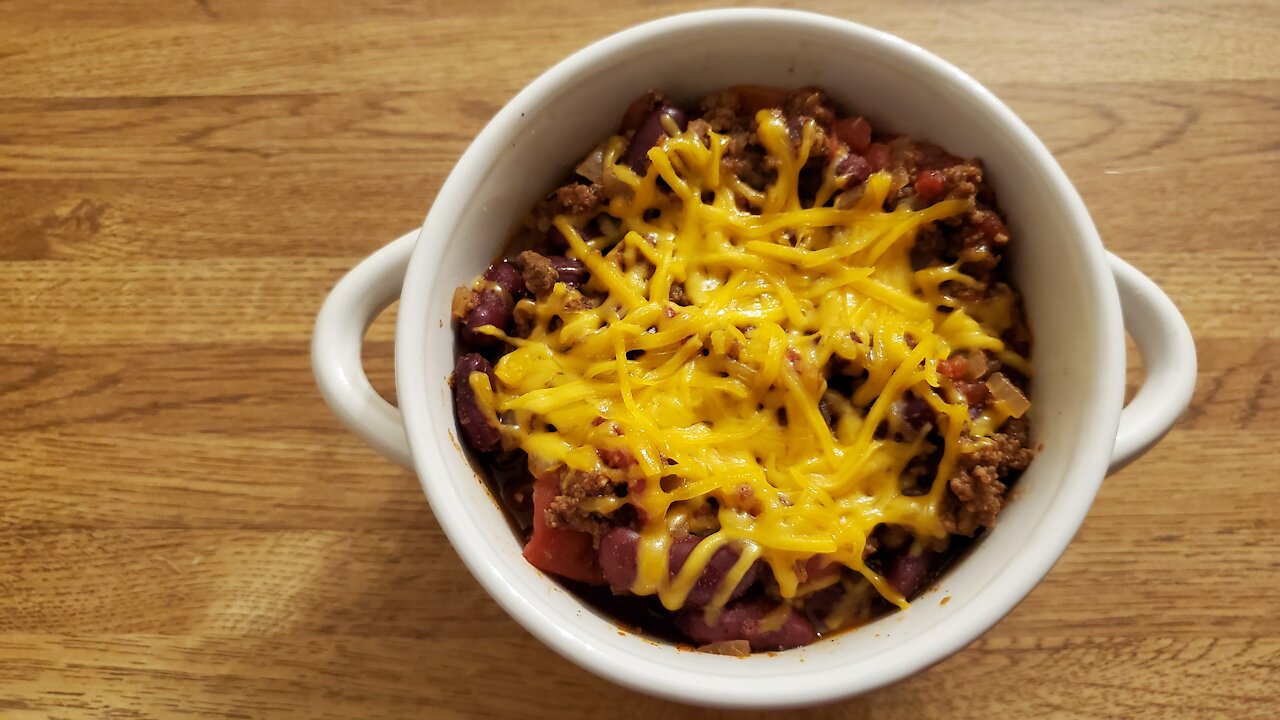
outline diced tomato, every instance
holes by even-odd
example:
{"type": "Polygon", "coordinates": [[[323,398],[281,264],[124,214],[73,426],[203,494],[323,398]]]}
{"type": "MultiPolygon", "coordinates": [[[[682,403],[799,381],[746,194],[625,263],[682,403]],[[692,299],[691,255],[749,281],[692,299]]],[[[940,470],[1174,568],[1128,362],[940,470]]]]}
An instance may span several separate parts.
{"type": "Polygon", "coordinates": [[[945,360],[939,361],[937,366],[938,372],[944,376],[953,380],[964,377],[967,371],[967,360],[962,355],[958,355],[945,360]]]}
{"type": "Polygon", "coordinates": [[[729,88],[738,95],[740,111],[753,115],[762,109],[781,108],[786,100],[786,91],[775,87],[756,85],[737,85],[729,88]]]}
{"type": "Polygon", "coordinates": [[[540,569],[566,578],[592,584],[601,584],[603,579],[592,543],[592,536],[588,533],[565,528],[552,528],[546,524],[546,511],[558,492],[558,480],[552,475],[547,475],[535,481],[533,489],[533,532],[524,550],[524,556],[531,564],[540,569]]]}
{"type": "Polygon", "coordinates": [[[860,154],[865,152],[871,143],[872,128],[866,118],[859,117],[844,118],[836,121],[833,125],[833,134],[852,151],[860,154]]]}
{"type": "Polygon", "coordinates": [[[888,145],[881,143],[870,143],[866,149],[865,156],[873,171],[879,171],[884,169],[888,164],[890,152],[888,145]]]}
{"type": "Polygon", "coordinates": [[[946,191],[946,183],[944,174],[937,170],[926,170],[919,173],[914,184],[914,188],[918,196],[927,201],[932,201],[941,196],[946,191]]]}

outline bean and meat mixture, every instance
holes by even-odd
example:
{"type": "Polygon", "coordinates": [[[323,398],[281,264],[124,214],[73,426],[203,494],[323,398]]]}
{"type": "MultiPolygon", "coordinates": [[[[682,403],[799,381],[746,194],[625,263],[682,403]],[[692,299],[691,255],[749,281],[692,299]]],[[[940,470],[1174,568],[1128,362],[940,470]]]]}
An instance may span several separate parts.
{"type": "Polygon", "coordinates": [[[993,525],[1017,478],[1033,459],[1028,427],[1031,335],[1003,258],[1011,237],[979,160],[962,158],[924,140],[889,133],[839,108],[821,89],[734,86],[683,105],[652,91],[625,108],[617,134],[605,138],[577,164],[569,180],[533,207],[505,254],[453,298],[459,356],[451,379],[461,435],[489,476],[523,540],[525,558],[625,624],[711,652],[736,655],[798,647],[908,603],[976,536],[993,525]]]}

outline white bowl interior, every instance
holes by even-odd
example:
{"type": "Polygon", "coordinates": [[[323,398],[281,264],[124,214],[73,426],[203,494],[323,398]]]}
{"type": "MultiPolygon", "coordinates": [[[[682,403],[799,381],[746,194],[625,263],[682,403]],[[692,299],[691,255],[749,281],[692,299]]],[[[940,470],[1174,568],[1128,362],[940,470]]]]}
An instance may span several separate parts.
{"type": "Polygon", "coordinates": [[[888,683],[960,649],[1011,609],[1047,571],[1078,527],[1103,476],[1118,420],[1123,378],[1123,342],[1115,293],[1095,231],[1077,195],[1037,139],[1002,105],[966,77],[911,45],[852,24],[805,14],[773,11],[725,11],[672,18],[593,46],[558,66],[517,97],[485,130],[442,189],[418,243],[402,299],[397,371],[407,428],[421,478],[438,517],[472,571],[516,618],[559,651],[618,682],[666,696],[720,705],[787,705],[828,699],[888,683]],[[451,293],[487,267],[533,202],[563,181],[573,164],[601,138],[615,131],[624,107],[641,92],[653,87],[683,102],[734,83],[824,87],[846,110],[867,114],[878,127],[931,140],[957,154],[982,157],[1015,237],[1014,276],[1026,299],[1035,339],[1033,436],[1043,447],[995,529],[908,610],[806,648],[743,660],[686,652],[625,633],[522,560],[520,546],[482,482],[457,446],[447,379],[455,353],[449,321],[451,293]]]}

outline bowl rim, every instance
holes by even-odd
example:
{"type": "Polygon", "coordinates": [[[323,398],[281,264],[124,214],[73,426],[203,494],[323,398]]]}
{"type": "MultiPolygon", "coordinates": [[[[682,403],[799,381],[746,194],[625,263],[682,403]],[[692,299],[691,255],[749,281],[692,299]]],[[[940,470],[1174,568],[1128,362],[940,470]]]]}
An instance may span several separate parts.
{"type": "Polygon", "coordinates": [[[961,650],[1007,615],[1046,575],[1080,527],[1105,475],[1122,407],[1125,362],[1119,298],[1100,237],[1077,191],[1044,145],[1015,114],[980,83],[945,60],[899,37],[844,19],[803,11],[775,9],[716,9],[680,14],[645,22],[591,43],[545,71],[508,102],[473,140],[443,184],[424,223],[411,258],[401,296],[395,348],[398,399],[418,478],[440,525],[461,559],[484,588],[518,623],[554,651],[594,673],[629,688],[668,699],[722,707],[781,708],[820,703],[870,691],[914,674],[961,650]],[[546,599],[522,593],[500,569],[485,545],[467,542],[477,532],[469,509],[459,495],[455,480],[432,481],[447,454],[460,452],[433,420],[426,401],[432,382],[422,361],[428,323],[406,321],[425,315],[436,276],[433,260],[461,216],[472,189],[518,132],[519,119],[545,96],[569,85],[589,68],[632,47],[653,42],[674,31],[726,29],[745,25],[766,26],[773,32],[803,31],[838,32],[849,41],[869,45],[893,62],[916,66],[980,108],[1020,151],[1030,156],[1075,227],[1102,337],[1117,341],[1095,343],[1096,386],[1101,397],[1116,397],[1114,404],[1093,408],[1090,426],[1081,429],[1080,446],[1098,449],[1073,464],[1073,480],[1060,486],[1050,502],[1058,510],[1035,528],[1035,538],[998,570],[990,584],[963,602],[947,624],[937,624],[874,656],[877,660],[855,678],[840,668],[775,675],[766,683],[757,677],[741,678],[731,693],[714,691],[710,685],[735,679],[721,671],[674,673],[657,663],[592,645],[559,619],[546,599]]]}

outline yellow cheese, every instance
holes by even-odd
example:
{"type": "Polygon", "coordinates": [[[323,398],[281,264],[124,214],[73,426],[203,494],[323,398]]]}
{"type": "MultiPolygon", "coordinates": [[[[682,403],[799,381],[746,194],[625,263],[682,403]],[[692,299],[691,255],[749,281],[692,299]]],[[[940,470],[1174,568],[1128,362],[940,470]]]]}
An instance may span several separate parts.
{"type": "MultiPolygon", "coordinates": [[[[1012,296],[964,308],[943,291],[944,283],[973,284],[957,266],[912,271],[909,252],[920,227],[969,211],[969,201],[945,200],[922,210],[882,208],[892,180],[886,173],[874,173],[853,208],[802,207],[798,177],[814,142],[815,127],[808,122],[795,142],[781,118],[764,110],[757,116],[758,136],[776,164],[776,179],[761,193],[721,166],[729,138],[690,131],[673,135],[649,152],[650,166],[643,176],[617,162],[626,143],[617,137],[606,144],[606,171],[628,189],[606,206],[620,231],[611,238],[587,240],[576,230],[588,217],[558,216],[553,223],[591,273],[590,290],[606,297],[596,308],[570,303],[574,293],[562,284],[535,308],[533,330],[495,365],[496,387],[472,382],[483,406],[503,415],[507,443],[524,449],[538,466],[604,471],[594,448],[625,448],[638,462],[626,471],[632,489],[627,497],[590,499],[583,508],[608,513],[628,502],[644,513],[634,593],[657,595],[667,608],[678,608],[716,550],[731,543],[741,554],[711,603],[714,613],[755,560],[768,563],[785,598],[822,587],[801,582],[797,569],[818,553],[861,573],[885,598],[904,606],[906,601],[862,561],[868,537],[882,522],[903,525],[919,538],[945,538],[940,515],[947,479],[955,466],[963,436],[974,442],[995,431],[990,412],[972,420],[962,398],[941,388],[937,364],[958,350],[992,350],[1007,364],[1029,373],[1028,362],[1005,347],[999,335],[1014,322],[1012,296]],[[931,493],[913,498],[900,493],[900,475],[913,457],[933,452],[923,436],[900,441],[875,432],[907,391],[925,399],[938,414],[945,446],[931,493]],[[714,500],[718,524],[673,578],[667,570],[667,549],[692,510],[714,500]],[[837,357],[867,369],[869,375],[850,399],[829,396],[830,428],[818,407],[826,392],[825,369],[837,357]],[[667,297],[676,282],[683,283],[692,306],[677,306],[667,297]],[[678,201],[659,190],[659,179],[678,201]]],[[[835,191],[828,181],[818,195],[825,202],[835,191]]]]}

